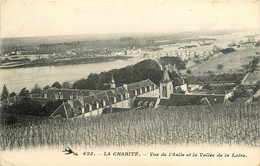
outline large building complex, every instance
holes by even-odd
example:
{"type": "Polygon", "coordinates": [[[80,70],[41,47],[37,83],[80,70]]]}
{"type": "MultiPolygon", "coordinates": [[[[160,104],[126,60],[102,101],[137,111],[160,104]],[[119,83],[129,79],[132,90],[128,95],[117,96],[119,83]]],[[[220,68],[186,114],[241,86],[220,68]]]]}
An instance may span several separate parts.
{"type": "Polygon", "coordinates": [[[98,115],[104,112],[113,112],[113,110],[130,110],[138,108],[150,107],[148,108],[167,106],[177,106],[197,104],[205,104],[209,105],[218,104],[222,104],[226,103],[225,95],[203,94],[199,95],[174,93],[174,89],[180,88],[184,91],[187,90],[187,85],[183,83],[183,85],[178,86],[174,86],[168,74],[168,66],[164,66],[163,77],[160,82],[160,85],[158,86],[149,79],[138,82],[117,87],[112,74],[112,76],[109,90],[90,90],[68,89],[58,89],[52,88],[45,91],[43,95],[45,99],[62,99],[67,101],[62,103],[50,116],[50,117],[73,118],[71,117],[89,116],[98,115]]]}

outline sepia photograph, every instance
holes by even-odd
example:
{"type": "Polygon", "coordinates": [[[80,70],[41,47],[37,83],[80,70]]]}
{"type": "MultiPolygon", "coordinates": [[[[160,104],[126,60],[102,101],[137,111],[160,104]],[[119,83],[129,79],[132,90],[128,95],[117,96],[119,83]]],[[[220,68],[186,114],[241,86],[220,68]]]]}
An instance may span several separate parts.
{"type": "Polygon", "coordinates": [[[98,166],[102,165],[125,166],[168,166],[172,165],[225,166],[260,166],[260,1],[191,0],[153,1],[94,0],[90,1],[72,0],[38,1],[33,0],[15,1],[1,0],[0,5],[0,160],[0,166],[41,166],[82,165],[98,166]]]}

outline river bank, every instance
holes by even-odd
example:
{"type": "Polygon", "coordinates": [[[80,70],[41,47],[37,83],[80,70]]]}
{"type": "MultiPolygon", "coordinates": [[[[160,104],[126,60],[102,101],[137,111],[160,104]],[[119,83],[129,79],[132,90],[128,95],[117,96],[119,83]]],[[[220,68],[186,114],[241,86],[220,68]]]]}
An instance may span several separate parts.
{"type": "Polygon", "coordinates": [[[128,56],[107,56],[105,57],[92,57],[94,58],[86,57],[81,57],[68,59],[66,58],[62,59],[45,58],[34,60],[30,62],[23,63],[23,62],[20,63],[19,61],[15,62],[12,62],[12,65],[8,65],[11,63],[9,62],[7,63],[2,63],[2,65],[0,65],[0,69],[6,69],[21,68],[34,67],[53,66],[75,65],[80,64],[86,64],[93,63],[106,62],[118,60],[125,60],[134,57],[128,56]],[[8,64],[6,65],[4,64],[8,64]]]}
{"type": "Polygon", "coordinates": [[[145,59],[140,57],[139,56],[134,58],[117,59],[112,61],[101,62],[82,64],[60,65],[34,67],[14,68],[4,69],[0,69],[0,87],[3,87],[4,83],[6,85],[10,93],[14,91],[15,92],[19,93],[21,89],[25,87],[30,90],[37,82],[41,88],[47,85],[52,85],[55,81],[59,81],[61,83],[67,81],[71,83],[75,81],[80,79],[85,78],[91,73],[98,73],[111,70],[120,68],[135,64],[145,59]]]}

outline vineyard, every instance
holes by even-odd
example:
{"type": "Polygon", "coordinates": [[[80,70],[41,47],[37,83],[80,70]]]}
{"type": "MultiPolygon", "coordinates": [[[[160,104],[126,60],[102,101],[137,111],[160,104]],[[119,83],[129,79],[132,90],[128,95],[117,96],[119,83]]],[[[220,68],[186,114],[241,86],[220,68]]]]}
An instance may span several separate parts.
{"type": "Polygon", "coordinates": [[[140,146],[163,145],[196,145],[200,144],[217,145],[244,145],[248,146],[259,147],[260,143],[260,104],[255,105],[220,105],[211,107],[209,106],[196,106],[174,107],[151,109],[138,110],[121,113],[117,113],[107,114],[95,117],[68,119],[51,119],[35,122],[28,123],[23,125],[19,124],[10,126],[4,125],[1,126],[1,138],[0,136],[1,149],[15,149],[47,146],[48,147],[62,147],[66,146],[77,147],[105,147],[140,146]]]}

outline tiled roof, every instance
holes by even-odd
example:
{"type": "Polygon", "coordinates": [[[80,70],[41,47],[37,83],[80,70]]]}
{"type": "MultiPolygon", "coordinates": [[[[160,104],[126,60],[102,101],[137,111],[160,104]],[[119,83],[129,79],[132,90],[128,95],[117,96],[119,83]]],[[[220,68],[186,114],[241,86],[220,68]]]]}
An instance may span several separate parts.
{"type": "Polygon", "coordinates": [[[75,116],[75,114],[81,114],[81,111],[77,109],[73,109],[68,102],[64,102],[48,117],[55,117],[53,118],[57,117],[66,118],[71,118],[75,116]]]}
{"type": "Polygon", "coordinates": [[[216,94],[212,95],[214,94],[171,94],[171,95],[170,99],[161,99],[159,105],[168,106],[177,106],[188,105],[192,105],[201,104],[201,99],[205,98],[209,101],[210,105],[219,104],[223,104],[225,99],[225,95],[216,94]]]}
{"type": "Polygon", "coordinates": [[[63,102],[50,116],[50,117],[54,117],[59,116],[62,118],[70,118],[71,116],[71,107],[67,102],[63,102]]]}
{"type": "Polygon", "coordinates": [[[165,66],[163,69],[163,76],[160,82],[161,83],[167,83],[173,81],[169,78],[168,71],[168,66],[165,66]]]}
{"type": "Polygon", "coordinates": [[[99,100],[103,100],[107,102],[109,100],[108,97],[107,92],[105,91],[101,92],[100,92],[96,94],[96,96],[99,100]]]}
{"type": "Polygon", "coordinates": [[[74,106],[75,108],[83,106],[81,102],[78,100],[74,100],[73,103],[74,101],[74,106]]]}
{"type": "Polygon", "coordinates": [[[114,91],[115,90],[107,90],[106,93],[108,97],[115,96],[114,91]]]}
{"type": "Polygon", "coordinates": [[[112,89],[110,90],[102,91],[97,93],[90,96],[84,97],[84,103],[89,103],[89,104],[93,103],[92,104],[96,101],[104,101],[108,102],[111,98],[112,97],[116,97],[118,95],[122,95],[126,93],[127,92],[125,88],[123,87],[119,87],[113,90],[112,89]]]}
{"type": "Polygon", "coordinates": [[[141,87],[144,87],[150,85],[155,85],[150,79],[146,79],[148,80],[145,80],[138,82],[130,84],[127,85],[128,91],[131,92],[131,90],[135,90],[141,87]]]}
{"type": "Polygon", "coordinates": [[[91,96],[84,97],[84,103],[87,104],[92,104],[96,101],[100,101],[99,100],[95,95],[91,95],[91,96]]]}
{"type": "Polygon", "coordinates": [[[75,95],[82,96],[88,96],[94,94],[95,94],[101,91],[102,90],[90,90],[74,89],[63,89],[51,88],[47,90],[43,93],[47,93],[48,94],[48,98],[55,98],[55,94],[61,93],[62,94],[64,99],[70,99],[70,95],[77,96],[75,95]]]}
{"type": "Polygon", "coordinates": [[[115,94],[123,94],[127,92],[125,88],[122,86],[117,88],[116,87],[115,94]]]}

